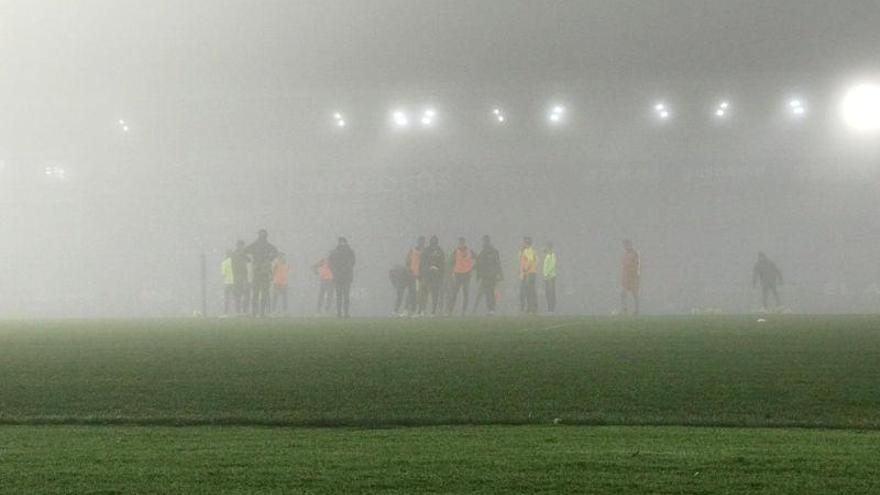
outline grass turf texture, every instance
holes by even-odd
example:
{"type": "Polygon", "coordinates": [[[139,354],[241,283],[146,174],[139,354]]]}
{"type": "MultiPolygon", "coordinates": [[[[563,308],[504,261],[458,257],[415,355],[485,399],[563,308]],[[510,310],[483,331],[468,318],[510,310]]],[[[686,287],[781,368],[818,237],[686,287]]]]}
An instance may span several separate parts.
{"type": "Polygon", "coordinates": [[[263,428],[255,427],[183,427],[8,426],[0,428],[0,477],[3,493],[53,494],[68,493],[362,493],[656,493],[694,494],[717,493],[877,493],[880,488],[880,433],[833,430],[738,429],[663,427],[636,427],[504,426],[400,428],[385,430],[263,428]]]}
{"type": "Polygon", "coordinates": [[[560,417],[564,424],[783,426],[880,429],[880,317],[772,317],[759,325],[753,316],[625,319],[577,318],[366,320],[190,320],[2,322],[0,331],[0,424],[46,423],[172,425],[201,424],[344,426],[472,424],[547,424],[560,417]]]}

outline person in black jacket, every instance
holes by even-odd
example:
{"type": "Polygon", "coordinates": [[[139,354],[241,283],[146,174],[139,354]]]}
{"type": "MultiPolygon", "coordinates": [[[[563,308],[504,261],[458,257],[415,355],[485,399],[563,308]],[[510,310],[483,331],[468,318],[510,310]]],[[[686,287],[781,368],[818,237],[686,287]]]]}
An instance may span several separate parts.
{"type": "Polygon", "coordinates": [[[353,282],[353,272],[355,264],[355,254],[349,245],[346,237],[339,237],[337,246],[330,254],[328,258],[328,262],[333,275],[333,280],[336,291],[337,315],[338,318],[350,318],[350,298],[351,286],[353,282]]]}
{"type": "Polygon", "coordinates": [[[231,256],[231,260],[233,275],[233,295],[236,313],[240,315],[247,313],[249,309],[250,299],[250,284],[248,278],[248,256],[245,251],[246,248],[244,240],[237,240],[236,247],[231,256]]]}
{"type": "Polygon", "coordinates": [[[272,264],[279,253],[278,249],[268,241],[268,234],[265,229],[261,229],[256,240],[243,251],[251,258],[253,265],[253,290],[251,299],[252,317],[265,317],[269,309],[270,299],[270,289],[272,277],[272,264]]]}
{"type": "Polygon", "coordinates": [[[422,303],[421,307],[426,307],[429,294],[432,302],[432,315],[437,315],[438,307],[440,303],[440,294],[443,285],[445,266],[445,254],[439,245],[439,240],[435,234],[430,240],[428,247],[422,252],[420,262],[420,271],[423,288],[421,292],[422,303]]]}
{"type": "Polygon", "coordinates": [[[482,248],[476,259],[475,272],[476,270],[476,277],[479,283],[477,298],[475,305],[475,311],[481,297],[485,297],[489,315],[494,315],[496,308],[496,286],[503,278],[503,273],[498,250],[492,245],[490,237],[484,234],[482,248]]]}
{"type": "Polygon", "coordinates": [[[768,296],[772,294],[778,308],[781,304],[777,288],[777,284],[781,285],[783,281],[781,272],[778,268],[763,252],[758,252],[758,260],[755,265],[753,271],[753,288],[760,281],[762,292],[762,306],[764,310],[768,310],[768,296]]]}

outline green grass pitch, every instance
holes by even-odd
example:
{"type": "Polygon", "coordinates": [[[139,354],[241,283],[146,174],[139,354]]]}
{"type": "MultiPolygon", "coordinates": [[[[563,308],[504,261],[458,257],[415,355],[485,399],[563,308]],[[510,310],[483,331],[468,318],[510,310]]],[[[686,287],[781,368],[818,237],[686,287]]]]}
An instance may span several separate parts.
{"type": "Polygon", "coordinates": [[[575,318],[364,320],[112,320],[4,321],[0,329],[0,493],[291,493],[376,492],[403,493],[519,492],[714,493],[878,492],[872,474],[880,470],[880,317],[830,317],[775,316],[760,324],[752,317],[575,318]]]}

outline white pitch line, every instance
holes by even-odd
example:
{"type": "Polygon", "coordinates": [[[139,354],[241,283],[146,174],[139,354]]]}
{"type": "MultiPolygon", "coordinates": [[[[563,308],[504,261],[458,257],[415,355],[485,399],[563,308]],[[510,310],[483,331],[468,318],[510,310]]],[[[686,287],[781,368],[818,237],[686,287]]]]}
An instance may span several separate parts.
{"type": "Polygon", "coordinates": [[[555,325],[547,327],[541,328],[527,328],[523,330],[524,332],[535,331],[546,331],[559,329],[577,325],[581,324],[583,322],[570,322],[568,323],[555,325]]]}

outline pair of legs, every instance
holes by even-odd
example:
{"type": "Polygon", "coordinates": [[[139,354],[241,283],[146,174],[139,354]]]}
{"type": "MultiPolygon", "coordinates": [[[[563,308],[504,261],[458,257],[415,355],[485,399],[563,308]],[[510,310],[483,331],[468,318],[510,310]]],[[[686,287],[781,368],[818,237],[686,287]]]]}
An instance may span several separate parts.
{"type": "Polygon", "coordinates": [[[240,314],[247,313],[250,308],[250,285],[246,282],[236,282],[233,287],[234,295],[233,294],[236,313],[240,314]]]}
{"type": "Polygon", "coordinates": [[[537,313],[537,298],[536,273],[528,273],[522,278],[520,288],[520,301],[521,311],[532,314],[537,313]]]}
{"type": "Polygon", "coordinates": [[[411,315],[416,314],[417,310],[420,314],[423,310],[421,300],[420,287],[421,283],[420,279],[411,275],[405,288],[406,296],[406,308],[411,315]]]}
{"type": "Polygon", "coordinates": [[[402,306],[404,306],[404,300],[406,291],[409,284],[406,283],[395,285],[395,302],[393,311],[395,315],[399,313],[402,306]]]}
{"type": "Polygon", "coordinates": [[[336,292],[337,318],[348,318],[350,315],[350,294],[352,281],[348,280],[340,280],[338,279],[334,281],[336,292]]]}
{"type": "Polygon", "coordinates": [[[621,306],[623,314],[629,314],[628,305],[628,295],[631,295],[634,303],[634,310],[633,314],[638,316],[639,312],[639,290],[637,286],[632,286],[628,287],[624,287],[621,292],[621,306]]]}
{"type": "Polygon", "coordinates": [[[235,305],[235,288],[234,284],[226,284],[224,287],[224,314],[228,316],[235,305]]]}
{"type": "Polygon", "coordinates": [[[454,310],[458,293],[462,292],[463,297],[462,306],[462,316],[466,315],[469,303],[469,288],[471,276],[470,272],[466,273],[453,273],[453,289],[450,298],[448,308],[448,313],[451,315],[454,310]]]}
{"type": "Polygon", "coordinates": [[[764,310],[768,309],[768,300],[770,295],[772,294],[774,298],[777,307],[781,306],[781,301],[775,284],[762,284],[762,302],[764,310]]]}
{"type": "Polygon", "coordinates": [[[443,279],[440,275],[425,275],[421,281],[420,294],[419,312],[422,313],[427,310],[427,303],[429,296],[432,302],[432,314],[436,315],[437,313],[440,302],[443,279]]]}
{"type": "Polygon", "coordinates": [[[487,309],[490,314],[494,314],[496,307],[496,296],[495,291],[497,282],[494,278],[490,279],[481,279],[479,285],[478,291],[474,306],[474,313],[476,313],[481,299],[485,299],[486,301],[487,309]]]}
{"type": "Polygon", "coordinates": [[[556,295],[556,277],[548,279],[545,279],[545,295],[547,303],[547,311],[551,313],[555,313],[556,309],[557,300],[556,295]]]}
{"type": "Polygon", "coordinates": [[[255,274],[251,299],[251,313],[253,317],[264,317],[268,312],[270,305],[270,290],[271,282],[268,274],[264,275],[259,275],[255,274]]]}
{"type": "Polygon", "coordinates": [[[277,313],[279,310],[279,302],[281,307],[281,311],[286,314],[288,310],[288,287],[275,285],[273,288],[272,313],[277,313]]]}
{"type": "Polygon", "coordinates": [[[330,310],[332,305],[335,288],[332,280],[322,280],[320,282],[319,293],[317,307],[317,313],[320,314],[328,313],[330,310]]]}

